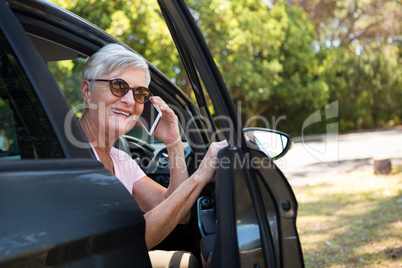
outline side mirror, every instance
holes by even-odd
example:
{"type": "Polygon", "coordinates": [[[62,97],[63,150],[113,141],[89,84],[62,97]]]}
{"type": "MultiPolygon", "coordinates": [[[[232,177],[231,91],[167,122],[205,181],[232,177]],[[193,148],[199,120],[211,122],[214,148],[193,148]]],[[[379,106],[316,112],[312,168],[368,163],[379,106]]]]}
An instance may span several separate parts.
{"type": "Polygon", "coordinates": [[[247,144],[250,148],[257,149],[263,152],[273,160],[276,160],[282,157],[289,151],[292,146],[293,142],[291,137],[287,134],[279,131],[261,128],[244,128],[243,131],[245,138],[247,144]]]}

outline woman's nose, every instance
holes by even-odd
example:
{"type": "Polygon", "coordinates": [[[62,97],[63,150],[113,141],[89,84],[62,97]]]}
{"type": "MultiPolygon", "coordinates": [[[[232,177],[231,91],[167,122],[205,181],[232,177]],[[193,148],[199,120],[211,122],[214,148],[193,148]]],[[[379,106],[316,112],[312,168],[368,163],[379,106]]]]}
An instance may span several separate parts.
{"type": "Polygon", "coordinates": [[[123,102],[128,104],[129,105],[135,105],[135,101],[134,94],[133,90],[130,89],[128,93],[127,91],[127,94],[120,98],[122,99],[119,99],[123,102]]]}

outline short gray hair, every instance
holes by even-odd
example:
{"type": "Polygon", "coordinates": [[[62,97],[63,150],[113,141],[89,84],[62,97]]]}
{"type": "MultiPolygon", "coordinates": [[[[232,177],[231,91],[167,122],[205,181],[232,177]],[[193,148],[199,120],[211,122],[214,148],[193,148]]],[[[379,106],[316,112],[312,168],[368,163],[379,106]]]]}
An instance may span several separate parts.
{"type": "Polygon", "coordinates": [[[142,69],[145,73],[147,82],[147,86],[149,86],[151,80],[149,70],[147,63],[144,58],[137,54],[127,49],[121,45],[115,43],[111,44],[107,44],[90,57],[85,64],[83,71],[83,80],[92,80],[97,78],[102,75],[111,73],[117,69],[121,69],[121,72],[128,68],[133,68],[142,69]]]}

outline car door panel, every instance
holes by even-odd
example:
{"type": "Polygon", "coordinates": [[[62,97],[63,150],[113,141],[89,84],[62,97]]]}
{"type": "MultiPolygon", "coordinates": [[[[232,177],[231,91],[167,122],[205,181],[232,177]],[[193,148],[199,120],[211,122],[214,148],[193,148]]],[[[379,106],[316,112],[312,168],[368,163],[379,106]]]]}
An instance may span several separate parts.
{"type": "MultiPolygon", "coordinates": [[[[128,249],[135,246],[136,250],[125,256],[125,260],[147,263],[147,252],[144,239],[145,227],[144,219],[138,206],[132,197],[122,184],[96,160],[62,160],[36,160],[35,167],[29,170],[25,164],[23,171],[17,172],[12,168],[1,172],[0,187],[2,193],[0,199],[0,211],[2,216],[0,222],[0,239],[1,243],[0,258],[3,263],[17,263],[31,254],[39,252],[43,254],[43,260],[52,265],[58,265],[77,261],[88,258],[103,258],[116,260],[118,255],[124,255],[128,249]],[[115,251],[116,257],[109,253],[115,251]]],[[[25,161],[21,160],[20,165],[34,161],[25,161]]]]}
{"type": "Polygon", "coordinates": [[[278,237],[274,241],[276,258],[280,259],[281,255],[288,256],[295,256],[292,258],[282,258],[282,267],[297,267],[304,266],[303,255],[301,249],[298,233],[296,226],[296,222],[298,203],[289,183],[281,171],[272,160],[267,157],[262,151],[256,150],[250,150],[251,158],[254,159],[254,163],[259,163],[256,167],[257,179],[270,226],[272,237],[278,237]]]}
{"type": "MultiPolygon", "coordinates": [[[[203,199],[208,197],[200,197],[201,208],[205,207],[207,209],[199,210],[199,223],[202,235],[200,248],[205,267],[264,267],[265,261],[263,257],[263,244],[260,226],[255,207],[241,166],[247,165],[246,159],[242,165],[236,151],[229,148],[225,148],[220,151],[218,155],[219,162],[215,178],[215,192],[213,206],[214,209],[212,214],[209,206],[203,206],[203,199]],[[210,221],[216,214],[216,229],[208,232],[205,223],[210,221]]],[[[280,252],[271,245],[275,242],[269,236],[268,238],[269,254],[266,259],[270,261],[270,267],[276,267],[277,256],[275,258],[274,252],[280,252]]],[[[276,231],[275,236],[279,235],[276,231]]]]}
{"type": "MultiPolygon", "coordinates": [[[[236,234],[235,214],[233,201],[236,199],[232,196],[235,194],[234,187],[234,178],[233,167],[231,166],[220,166],[218,169],[215,177],[216,185],[215,189],[216,219],[217,224],[214,245],[211,262],[212,267],[237,267],[237,263],[239,251],[237,245],[238,244],[237,237],[232,234],[236,234]]],[[[231,153],[228,148],[223,148],[218,154],[218,158],[221,162],[223,159],[229,159],[231,153]]]]}

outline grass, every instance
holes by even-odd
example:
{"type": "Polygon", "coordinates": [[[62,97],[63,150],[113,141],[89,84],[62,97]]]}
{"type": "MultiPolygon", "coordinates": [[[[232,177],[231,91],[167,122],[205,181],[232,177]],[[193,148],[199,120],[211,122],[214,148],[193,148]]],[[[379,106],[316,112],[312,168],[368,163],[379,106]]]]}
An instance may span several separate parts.
{"type": "Polygon", "coordinates": [[[338,179],[330,184],[298,187],[294,188],[299,207],[297,226],[299,231],[306,267],[402,267],[402,167],[395,167],[390,175],[374,175],[372,170],[360,170],[339,175],[338,179]]]}

